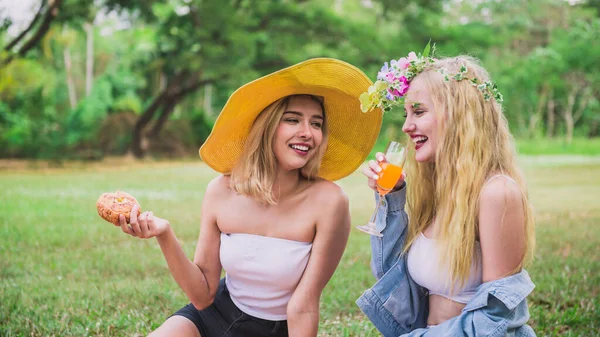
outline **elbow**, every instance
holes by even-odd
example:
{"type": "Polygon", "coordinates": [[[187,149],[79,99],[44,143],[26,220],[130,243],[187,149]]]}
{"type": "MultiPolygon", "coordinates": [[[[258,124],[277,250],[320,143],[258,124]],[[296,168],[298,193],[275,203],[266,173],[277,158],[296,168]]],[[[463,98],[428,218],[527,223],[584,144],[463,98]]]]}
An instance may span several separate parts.
{"type": "Polygon", "coordinates": [[[319,305],[318,301],[315,303],[310,302],[300,303],[295,303],[289,302],[287,309],[287,319],[290,321],[295,321],[308,316],[314,316],[318,317],[319,313],[319,305]]]}
{"type": "Polygon", "coordinates": [[[195,299],[191,301],[192,305],[198,310],[202,310],[210,306],[214,301],[214,296],[213,298],[207,299],[203,299],[201,300],[195,299]]]}
{"type": "Polygon", "coordinates": [[[208,296],[189,296],[192,305],[198,310],[202,310],[210,306],[214,302],[216,294],[208,294],[208,296]]]}

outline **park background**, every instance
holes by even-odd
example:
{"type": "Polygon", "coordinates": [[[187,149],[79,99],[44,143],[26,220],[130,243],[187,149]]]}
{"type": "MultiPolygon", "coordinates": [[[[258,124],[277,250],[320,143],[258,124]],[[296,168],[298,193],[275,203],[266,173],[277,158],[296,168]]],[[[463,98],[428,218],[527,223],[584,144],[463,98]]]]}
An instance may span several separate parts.
{"type": "MultiPolygon", "coordinates": [[[[254,0],[93,0],[0,0],[0,336],[143,336],[162,323],[167,316],[186,302],[185,296],[171,278],[156,241],[129,238],[96,216],[95,201],[101,193],[120,189],[133,193],[145,208],[171,220],[187,254],[192,257],[198,233],[199,210],[206,185],[217,174],[198,159],[197,150],[208,135],[219,112],[233,90],[252,79],[312,57],[334,57],[352,63],[374,79],[382,63],[422,49],[430,40],[436,44],[438,57],[466,53],[481,59],[504,95],[504,110],[517,143],[520,163],[527,178],[537,221],[537,250],[533,264],[528,269],[537,286],[529,299],[532,326],[539,336],[599,336],[600,325],[600,115],[600,1],[526,0],[406,0],[254,0]]],[[[321,336],[378,336],[377,332],[353,301],[375,281],[369,270],[369,237],[353,229],[345,255],[322,297],[320,332],[321,336]]],[[[371,193],[358,172],[338,182],[350,197],[353,225],[365,224],[374,206],[371,193]]],[[[390,139],[401,139],[402,112],[386,112],[376,150],[390,139]]]]}

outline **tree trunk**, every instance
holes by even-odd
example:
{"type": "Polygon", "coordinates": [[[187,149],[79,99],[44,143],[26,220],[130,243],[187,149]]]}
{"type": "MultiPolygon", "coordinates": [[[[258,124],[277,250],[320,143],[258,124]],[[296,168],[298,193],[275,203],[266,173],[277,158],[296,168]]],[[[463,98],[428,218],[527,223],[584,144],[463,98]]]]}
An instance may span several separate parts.
{"type": "Polygon", "coordinates": [[[589,103],[592,99],[593,97],[592,90],[588,88],[589,89],[584,89],[584,92],[580,98],[578,108],[576,112],[574,112],[573,119],[574,119],[574,123],[577,123],[582,116],[589,103]]]}
{"type": "Polygon", "coordinates": [[[50,5],[46,14],[39,28],[31,39],[26,42],[19,50],[18,53],[20,56],[24,56],[26,52],[36,45],[47,32],[49,30],[51,22],[53,21],[58,14],[58,8],[60,7],[62,0],[49,0],[50,5]]]}
{"type": "Polygon", "coordinates": [[[579,88],[575,87],[570,92],[567,99],[567,105],[563,112],[563,116],[565,121],[566,129],[566,136],[565,134],[567,144],[571,144],[573,137],[574,122],[573,115],[573,109],[578,89],[579,88]]]}
{"type": "Polygon", "coordinates": [[[77,99],[76,90],[74,82],[72,75],[72,65],[70,51],[68,46],[64,49],[63,53],[66,72],[66,76],[69,98],[70,106],[73,110],[77,104],[77,99]]]}
{"type": "Polygon", "coordinates": [[[214,81],[210,79],[198,81],[199,74],[190,74],[187,79],[192,78],[191,82],[181,75],[177,75],[173,79],[162,92],[144,112],[138,119],[134,127],[132,139],[131,152],[137,158],[144,158],[148,149],[144,144],[148,144],[147,135],[144,131],[146,127],[152,120],[156,112],[162,107],[162,113],[154,126],[150,132],[152,136],[159,134],[166,121],[174,109],[177,103],[187,95],[205,85],[214,81]],[[188,82],[186,86],[182,86],[179,84],[188,82]]]}
{"type": "Polygon", "coordinates": [[[86,96],[90,95],[92,89],[93,81],[94,54],[93,43],[93,24],[86,23],[84,27],[86,32],[86,96]]]}
{"type": "Polygon", "coordinates": [[[48,0],[48,6],[41,22],[32,37],[25,41],[21,47],[11,53],[11,49],[17,45],[33,28],[42,16],[40,16],[43,9],[46,7],[43,2],[38,12],[28,27],[4,48],[9,54],[4,60],[0,59],[0,67],[8,65],[13,60],[15,55],[23,56],[32,48],[37,44],[48,31],[52,22],[58,14],[58,11],[63,0],[48,0]]]}
{"type": "Polygon", "coordinates": [[[154,116],[155,112],[162,106],[167,97],[167,90],[163,91],[141,115],[136,122],[133,129],[131,151],[133,155],[137,158],[144,158],[147,149],[143,145],[148,143],[143,141],[145,136],[143,132],[147,124],[151,121],[154,116]]]}
{"type": "Polygon", "coordinates": [[[152,136],[158,135],[162,129],[178,102],[178,98],[173,98],[165,102],[164,107],[158,119],[148,134],[152,136]]]}
{"type": "Polygon", "coordinates": [[[544,85],[542,88],[536,109],[535,113],[530,117],[529,122],[529,136],[535,136],[536,131],[538,123],[543,117],[543,109],[546,104],[549,89],[547,85],[544,85]]]}
{"type": "Polygon", "coordinates": [[[5,46],[4,50],[8,52],[10,52],[12,49],[14,47],[31,31],[38,21],[42,16],[43,11],[46,6],[46,1],[42,1],[42,2],[38,11],[31,22],[26,29],[5,46]]]}
{"type": "Polygon", "coordinates": [[[548,95],[547,108],[547,138],[551,138],[554,136],[555,120],[555,102],[553,98],[553,91],[551,88],[548,95]]]}

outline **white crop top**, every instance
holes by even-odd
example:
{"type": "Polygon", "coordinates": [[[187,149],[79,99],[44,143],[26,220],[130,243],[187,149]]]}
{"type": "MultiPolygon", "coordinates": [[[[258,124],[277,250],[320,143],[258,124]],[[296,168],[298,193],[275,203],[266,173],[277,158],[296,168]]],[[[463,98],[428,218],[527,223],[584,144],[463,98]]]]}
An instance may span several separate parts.
{"type": "Polygon", "coordinates": [[[439,295],[460,303],[467,303],[475,294],[477,288],[482,282],[481,247],[477,240],[475,244],[475,253],[468,280],[462,289],[455,285],[454,295],[451,294],[450,283],[446,281],[451,278],[448,269],[440,267],[439,251],[435,241],[437,240],[426,238],[422,232],[411,246],[408,253],[407,262],[408,271],[412,279],[419,285],[428,289],[429,293],[439,295]]]}
{"type": "MultiPolygon", "coordinates": [[[[469,276],[463,288],[459,288],[459,285],[455,285],[454,295],[451,294],[450,283],[446,281],[450,279],[450,274],[448,269],[440,266],[439,252],[435,239],[428,239],[422,232],[410,247],[407,258],[407,265],[408,271],[413,280],[419,285],[428,289],[429,293],[439,295],[460,303],[467,303],[475,294],[477,287],[482,284],[482,266],[481,249],[479,241],[475,241],[475,250],[469,276]]],[[[504,177],[508,180],[516,184],[515,180],[508,176],[501,174],[490,177],[485,184],[498,177],[504,177]]]]}
{"type": "Polygon", "coordinates": [[[226,273],[226,285],[232,300],[239,309],[249,315],[263,319],[275,321],[287,319],[287,305],[307,265],[312,247],[312,243],[249,234],[235,233],[229,234],[221,233],[220,257],[221,263],[226,273]]]}

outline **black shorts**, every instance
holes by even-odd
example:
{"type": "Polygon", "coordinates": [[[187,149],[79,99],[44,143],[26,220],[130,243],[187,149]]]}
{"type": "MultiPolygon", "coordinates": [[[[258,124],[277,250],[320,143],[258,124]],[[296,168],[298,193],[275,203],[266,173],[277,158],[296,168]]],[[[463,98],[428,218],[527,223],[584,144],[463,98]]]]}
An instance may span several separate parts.
{"type": "Polygon", "coordinates": [[[177,315],[185,317],[192,321],[195,325],[200,333],[201,337],[225,337],[229,336],[250,337],[288,337],[287,321],[272,321],[254,317],[243,312],[233,303],[225,284],[225,279],[221,279],[213,304],[202,310],[196,309],[191,303],[178,310],[173,316],[177,315]]]}

